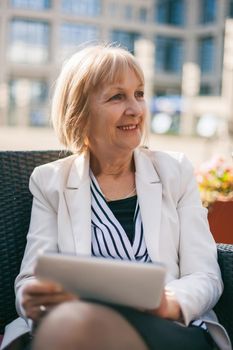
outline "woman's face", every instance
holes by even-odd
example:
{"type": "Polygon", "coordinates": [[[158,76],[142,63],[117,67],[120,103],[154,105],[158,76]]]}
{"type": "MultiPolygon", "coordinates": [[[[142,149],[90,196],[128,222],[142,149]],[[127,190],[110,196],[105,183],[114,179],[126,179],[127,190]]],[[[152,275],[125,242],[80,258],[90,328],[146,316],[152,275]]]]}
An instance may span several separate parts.
{"type": "Polygon", "coordinates": [[[88,139],[90,148],[92,152],[113,152],[131,151],[138,146],[141,140],[144,128],[146,113],[146,107],[144,97],[144,87],[132,69],[128,69],[121,80],[110,85],[105,85],[95,91],[90,98],[90,126],[88,139]]]}

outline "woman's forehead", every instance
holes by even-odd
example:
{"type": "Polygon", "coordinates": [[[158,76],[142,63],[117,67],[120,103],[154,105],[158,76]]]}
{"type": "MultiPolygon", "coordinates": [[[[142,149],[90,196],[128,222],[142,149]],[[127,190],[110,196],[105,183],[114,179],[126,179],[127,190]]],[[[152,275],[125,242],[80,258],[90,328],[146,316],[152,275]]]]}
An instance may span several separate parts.
{"type": "Polygon", "coordinates": [[[140,85],[144,85],[144,82],[140,76],[135,70],[131,68],[127,68],[127,69],[117,71],[114,75],[110,75],[106,76],[106,80],[105,78],[100,85],[103,87],[104,86],[111,86],[115,87],[116,86],[121,86],[123,83],[124,85],[125,79],[126,77],[129,72],[134,75],[138,81],[139,86],[140,85]]]}
{"type": "MultiPolygon", "coordinates": [[[[123,91],[129,87],[129,84],[125,82],[124,78],[111,82],[106,82],[102,84],[97,87],[96,92],[100,93],[103,97],[106,94],[108,94],[115,91],[123,91]]],[[[130,86],[135,89],[142,88],[144,87],[144,83],[140,81],[142,80],[136,79],[138,80],[135,85],[135,82],[130,83],[130,86]]]]}

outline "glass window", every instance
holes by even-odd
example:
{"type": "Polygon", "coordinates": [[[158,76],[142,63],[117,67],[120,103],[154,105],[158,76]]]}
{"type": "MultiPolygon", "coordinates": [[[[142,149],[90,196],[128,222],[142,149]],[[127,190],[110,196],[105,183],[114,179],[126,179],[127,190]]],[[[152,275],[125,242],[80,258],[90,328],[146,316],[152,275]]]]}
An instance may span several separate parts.
{"type": "Polygon", "coordinates": [[[37,126],[43,126],[49,124],[48,111],[48,87],[46,82],[41,80],[32,80],[21,78],[16,79],[12,79],[9,83],[10,101],[8,115],[9,124],[12,125],[22,124],[21,118],[23,114],[24,121],[23,124],[25,124],[25,120],[28,125],[37,126]]]}
{"type": "Polygon", "coordinates": [[[213,71],[214,67],[214,56],[215,54],[214,49],[215,51],[214,42],[214,38],[212,37],[206,37],[199,40],[199,62],[200,68],[203,73],[208,73],[213,71]]]}
{"type": "Polygon", "coordinates": [[[109,5],[108,9],[109,9],[108,11],[110,16],[114,17],[118,16],[119,7],[117,3],[114,1],[115,2],[110,2],[109,5]]]}
{"type": "Polygon", "coordinates": [[[13,7],[20,8],[25,8],[39,10],[47,9],[51,7],[51,0],[11,0],[11,4],[13,7]]]}
{"type": "Polygon", "coordinates": [[[216,18],[217,8],[217,4],[216,0],[200,0],[201,2],[200,7],[201,23],[207,23],[214,22],[216,18]]]}
{"type": "Polygon", "coordinates": [[[80,16],[86,16],[95,17],[100,15],[101,13],[101,0],[62,0],[62,1],[61,5],[64,12],[80,16]]]}
{"type": "Polygon", "coordinates": [[[140,22],[146,22],[147,20],[148,15],[147,8],[141,7],[139,10],[139,18],[140,22]]]}
{"type": "Polygon", "coordinates": [[[233,0],[229,0],[229,7],[228,16],[231,18],[233,18],[233,0]]]}
{"type": "Polygon", "coordinates": [[[135,41],[139,38],[139,34],[137,33],[122,31],[115,30],[111,32],[111,41],[118,45],[120,44],[122,47],[126,47],[130,52],[134,53],[134,49],[135,41]]]}
{"type": "Polygon", "coordinates": [[[50,29],[48,23],[40,21],[28,20],[17,19],[13,19],[10,23],[10,41],[9,45],[8,54],[10,61],[14,62],[25,63],[43,63],[47,61],[49,56],[48,52],[50,29]]]}
{"type": "Polygon", "coordinates": [[[132,5],[125,5],[124,10],[124,18],[129,20],[132,19],[133,15],[133,9],[132,5]]]}
{"type": "Polygon", "coordinates": [[[162,96],[158,96],[158,94],[152,98],[150,111],[152,116],[151,121],[151,130],[156,133],[163,134],[178,134],[180,126],[180,116],[182,112],[182,108],[183,102],[182,98],[179,94],[175,95],[171,94],[165,94],[161,90],[162,96]]]}
{"type": "Polygon", "coordinates": [[[158,0],[156,8],[156,20],[160,23],[169,24],[178,26],[182,26],[185,22],[184,18],[185,14],[185,9],[184,0],[158,0]]]}
{"type": "Polygon", "coordinates": [[[78,46],[84,43],[90,42],[94,42],[99,40],[99,31],[97,27],[96,26],[80,24],[75,24],[63,23],[60,29],[60,43],[62,51],[62,55],[61,59],[67,57],[78,49],[78,46]]]}
{"type": "Polygon", "coordinates": [[[213,94],[212,93],[212,87],[210,85],[206,84],[201,84],[200,88],[199,95],[205,96],[213,94]]]}
{"type": "Polygon", "coordinates": [[[160,71],[175,73],[177,73],[181,71],[183,63],[183,40],[179,38],[176,38],[159,36],[156,39],[156,69],[160,71]]]}

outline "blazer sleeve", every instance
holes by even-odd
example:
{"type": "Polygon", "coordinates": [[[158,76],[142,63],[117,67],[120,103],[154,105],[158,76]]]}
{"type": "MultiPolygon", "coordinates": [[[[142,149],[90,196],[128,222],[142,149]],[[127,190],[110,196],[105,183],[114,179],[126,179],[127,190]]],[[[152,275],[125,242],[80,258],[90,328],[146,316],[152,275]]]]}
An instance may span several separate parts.
{"type": "Polygon", "coordinates": [[[34,278],[34,269],[37,255],[39,250],[46,250],[55,252],[58,251],[57,244],[57,215],[56,210],[52,205],[43,190],[45,187],[43,181],[46,181],[43,176],[40,176],[40,168],[38,167],[33,172],[30,178],[29,187],[33,197],[30,226],[28,231],[26,248],[21,265],[20,272],[15,281],[16,308],[20,316],[25,317],[24,309],[21,304],[22,300],[22,288],[34,278]]]}
{"type": "Polygon", "coordinates": [[[167,288],[174,292],[180,304],[182,310],[185,323],[187,325],[193,320],[199,318],[214,307],[222,293],[223,287],[220,270],[217,260],[217,251],[216,244],[210,232],[207,217],[207,210],[202,207],[199,193],[192,166],[188,160],[182,155],[180,159],[180,187],[177,208],[180,226],[179,259],[180,278],[172,281],[168,283],[167,288]]]}

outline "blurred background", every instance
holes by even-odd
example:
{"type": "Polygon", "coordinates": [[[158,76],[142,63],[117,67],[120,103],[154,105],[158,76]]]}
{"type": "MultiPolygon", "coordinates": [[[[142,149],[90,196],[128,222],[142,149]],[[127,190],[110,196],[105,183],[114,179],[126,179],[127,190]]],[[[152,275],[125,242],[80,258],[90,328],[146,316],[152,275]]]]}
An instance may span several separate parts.
{"type": "Polygon", "coordinates": [[[145,73],[146,81],[146,98],[148,102],[150,114],[149,127],[149,144],[151,148],[185,152],[195,165],[200,163],[216,154],[221,154],[230,158],[233,150],[232,142],[233,138],[233,18],[233,0],[45,0],[0,0],[0,150],[35,149],[52,149],[61,147],[58,142],[50,125],[50,104],[54,83],[64,60],[77,50],[80,44],[96,42],[114,42],[128,48],[139,60],[145,73]]]}

